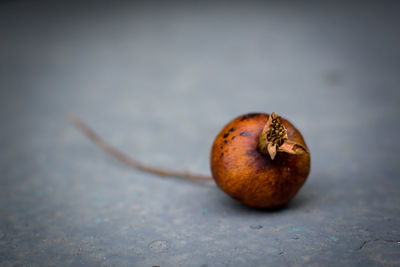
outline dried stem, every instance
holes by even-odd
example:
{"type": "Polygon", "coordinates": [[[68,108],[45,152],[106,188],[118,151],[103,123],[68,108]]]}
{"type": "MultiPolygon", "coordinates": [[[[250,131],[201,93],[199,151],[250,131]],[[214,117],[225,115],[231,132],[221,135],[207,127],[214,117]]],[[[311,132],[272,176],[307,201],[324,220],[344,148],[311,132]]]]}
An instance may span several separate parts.
{"type": "Polygon", "coordinates": [[[183,178],[196,181],[208,181],[212,180],[212,177],[195,174],[183,171],[176,171],[159,168],[150,166],[140,162],[134,159],[113,147],[96,134],[92,129],[76,116],[71,114],[69,117],[70,122],[78,129],[83,133],[94,143],[107,153],[119,160],[130,166],[142,171],[147,172],[161,176],[168,177],[176,177],[183,178]]]}

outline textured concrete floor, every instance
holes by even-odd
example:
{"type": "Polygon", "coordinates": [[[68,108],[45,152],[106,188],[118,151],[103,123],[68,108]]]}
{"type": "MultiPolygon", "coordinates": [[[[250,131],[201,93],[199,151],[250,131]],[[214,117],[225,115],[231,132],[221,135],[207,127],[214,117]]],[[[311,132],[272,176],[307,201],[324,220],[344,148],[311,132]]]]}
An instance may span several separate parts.
{"type": "Polygon", "coordinates": [[[143,5],[110,1],[74,4],[19,1],[8,1],[0,3],[0,266],[9,266],[351,266],[400,265],[400,176],[399,161],[400,37],[399,6],[371,4],[252,3],[244,4],[199,2],[195,4],[171,3],[143,5]],[[291,120],[302,132],[311,151],[312,170],[307,182],[295,199],[284,209],[268,212],[249,209],[230,199],[212,183],[198,184],[177,179],[163,179],[134,170],[106,155],[91,143],[65,120],[69,111],[78,114],[116,147],[145,162],[158,166],[209,174],[209,150],[214,137],[226,122],[240,114],[253,111],[276,112],[291,120]]]}

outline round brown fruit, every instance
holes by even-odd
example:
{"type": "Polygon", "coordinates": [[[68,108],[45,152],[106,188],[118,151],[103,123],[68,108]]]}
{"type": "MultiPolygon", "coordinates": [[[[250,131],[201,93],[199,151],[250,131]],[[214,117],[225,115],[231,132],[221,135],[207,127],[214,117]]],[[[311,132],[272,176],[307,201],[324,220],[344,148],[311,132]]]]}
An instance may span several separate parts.
{"type": "Polygon", "coordinates": [[[230,196],[249,206],[259,208],[272,208],[282,206],[292,199],[304,183],[310,171],[310,153],[300,132],[287,120],[273,113],[271,115],[263,113],[252,113],[238,117],[227,124],[216,137],[211,150],[211,170],[213,178],[219,187],[230,196]]]}

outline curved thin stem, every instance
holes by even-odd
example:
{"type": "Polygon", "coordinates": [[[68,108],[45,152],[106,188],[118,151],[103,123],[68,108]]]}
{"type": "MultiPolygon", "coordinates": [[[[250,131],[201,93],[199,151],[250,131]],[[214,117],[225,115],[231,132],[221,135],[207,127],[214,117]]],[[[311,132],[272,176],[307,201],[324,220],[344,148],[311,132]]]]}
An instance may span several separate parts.
{"type": "Polygon", "coordinates": [[[69,119],[72,124],[84,134],[95,144],[101,148],[105,152],[128,165],[142,171],[147,172],[161,176],[168,177],[176,177],[183,178],[191,180],[200,181],[211,181],[213,177],[194,174],[184,171],[177,171],[169,170],[161,168],[153,167],[140,162],[134,159],[122,152],[113,147],[99,136],[98,136],[94,130],[93,130],[80,119],[76,116],[70,113],[69,119]]]}

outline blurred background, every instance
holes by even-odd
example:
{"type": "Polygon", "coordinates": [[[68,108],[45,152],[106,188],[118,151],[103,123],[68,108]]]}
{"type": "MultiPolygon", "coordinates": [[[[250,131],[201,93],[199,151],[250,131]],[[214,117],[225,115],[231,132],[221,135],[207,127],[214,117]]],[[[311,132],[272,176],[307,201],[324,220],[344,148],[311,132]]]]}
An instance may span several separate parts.
{"type": "Polygon", "coordinates": [[[160,2],[104,1],[15,1],[0,2],[0,265],[169,266],[197,266],[396,265],[400,264],[399,140],[400,60],[400,5],[389,2],[345,2],[335,3],[282,1],[237,2],[227,1],[160,2]],[[69,124],[66,118],[70,112],[77,114],[113,145],[135,158],[152,165],[209,175],[209,151],[214,138],[228,121],[245,112],[274,112],[288,119],[301,130],[311,152],[312,170],[307,182],[294,200],[284,209],[268,212],[249,209],[229,198],[212,183],[198,184],[176,179],[162,179],[130,168],[105,154],[69,124]]]}

